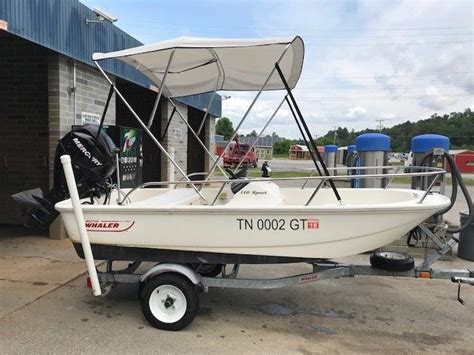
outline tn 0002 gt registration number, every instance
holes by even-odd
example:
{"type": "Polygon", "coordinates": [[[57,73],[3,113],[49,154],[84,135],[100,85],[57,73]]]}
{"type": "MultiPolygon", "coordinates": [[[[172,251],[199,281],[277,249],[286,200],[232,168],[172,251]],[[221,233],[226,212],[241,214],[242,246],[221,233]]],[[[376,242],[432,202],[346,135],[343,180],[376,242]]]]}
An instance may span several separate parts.
{"type": "Polygon", "coordinates": [[[237,221],[239,230],[273,230],[277,231],[294,230],[292,231],[301,230],[310,230],[319,229],[319,219],[295,218],[291,219],[277,218],[261,218],[257,219],[251,218],[250,219],[244,218],[237,218],[236,221],[237,221]]]}

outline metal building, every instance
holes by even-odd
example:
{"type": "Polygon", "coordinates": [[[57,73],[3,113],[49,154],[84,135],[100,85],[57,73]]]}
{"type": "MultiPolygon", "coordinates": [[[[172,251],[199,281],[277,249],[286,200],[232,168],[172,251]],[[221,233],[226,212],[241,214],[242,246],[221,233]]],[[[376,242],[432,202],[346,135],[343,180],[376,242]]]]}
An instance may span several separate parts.
{"type": "Polygon", "coordinates": [[[474,151],[472,150],[450,150],[449,153],[453,158],[455,161],[457,166],[461,173],[470,173],[470,174],[474,173],[474,151]]]}
{"type": "MultiPolygon", "coordinates": [[[[54,155],[58,140],[75,125],[100,118],[108,95],[109,85],[96,69],[91,59],[92,53],[113,51],[138,46],[140,42],[108,21],[103,21],[90,9],[76,0],[0,0],[0,121],[2,137],[0,141],[0,224],[20,224],[19,210],[9,195],[22,190],[39,187],[46,191],[51,187],[54,155]]],[[[168,151],[173,151],[178,164],[187,172],[205,171],[209,163],[197,141],[189,132],[184,122],[174,119],[165,131],[172,107],[162,99],[151,131],[158,137],[162,137],[162,143],[168,151]]],[[[104,62],[104,68],[140,116],[149,117],[157,94],[149,79],[130,66],[118,61],[104,62]]],[[[210,151],[214,151],[214,138],[215,118],[221,116],[221,99],[217,94],[210,103],[211,94],[189,96],[178,99],[178,107],[192,127],[197,131],[205,110],[209,107],[207,119],[201,137],[210,151]]],[[[144,137],[143,148],[144,162],[143,181],[156,181],[164,179],[172,170],[148,137],[144,137]]],[[[139,127],[121,101],[113,96],[106,117],[106,123],[139,127]]]]}

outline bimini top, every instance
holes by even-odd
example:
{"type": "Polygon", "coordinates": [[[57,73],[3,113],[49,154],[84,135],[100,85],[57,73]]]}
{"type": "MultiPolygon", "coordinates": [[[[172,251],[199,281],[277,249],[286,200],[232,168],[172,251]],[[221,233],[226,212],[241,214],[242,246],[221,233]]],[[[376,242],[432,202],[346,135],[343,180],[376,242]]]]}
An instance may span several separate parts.
{"type": "MultiPolygon", "coordinates": [[[[300,76],[302,68],[304,55],[304,44],[300,36],[288,38],[256,39],[221,39],[184,37],[140,46],[124,50],[107,53],[93,53],[92,60],[97,61],[107,59],[119,59],[131,65],[146,75],[160,88],[161,83],[171,56],[172,56],[163,92],[167,97],[178,97],[220,90],[243,91],[259,90],[267,78],[276,63],[288,46],[287,50],[279,64],[290,87],[294,88],[300,76]]],[[[265,90],[272,90],[285,89],[279,76],[275,71],[265,87],[265,90]]]]}

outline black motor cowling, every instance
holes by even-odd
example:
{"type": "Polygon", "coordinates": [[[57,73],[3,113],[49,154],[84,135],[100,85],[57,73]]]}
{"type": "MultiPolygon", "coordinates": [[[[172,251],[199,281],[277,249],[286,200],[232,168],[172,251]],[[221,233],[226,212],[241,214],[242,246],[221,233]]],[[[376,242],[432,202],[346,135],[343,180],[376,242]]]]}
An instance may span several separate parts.
{"type": "Polygon", "coordinates": [[[69,198],[69,194],[60,158],[65,153],[71,157],[72,166],[80,198],[89,197],[97,197],[107,192],[107,181],[116,168],[116,147],[112,140],[102,129],[98,136],[99,125],[84,125],[73,129],[60,140],[56,150],[54,165],[54,179],[53,188],[44,195],[41,189],[28,190],[12,195],[13,199],[19,203],[23,213],[25,226],[38,228],[47,228],[54,220],[58,214],[54,207],[56,202],[69,198]]]}

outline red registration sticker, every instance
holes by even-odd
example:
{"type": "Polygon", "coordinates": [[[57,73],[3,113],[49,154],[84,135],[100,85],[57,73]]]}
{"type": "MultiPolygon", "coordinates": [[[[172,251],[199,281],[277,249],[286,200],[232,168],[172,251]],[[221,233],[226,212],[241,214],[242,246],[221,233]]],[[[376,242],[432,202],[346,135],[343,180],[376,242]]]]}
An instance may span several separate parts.
{"type": "Polygon", "coordinates": [[[319,229],[319,219],[308,219],[307,222],[307,229],[319,229]]]}

